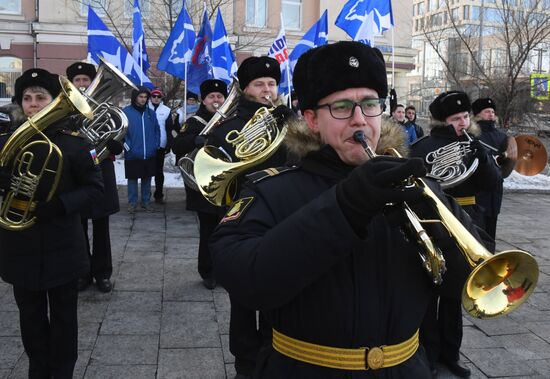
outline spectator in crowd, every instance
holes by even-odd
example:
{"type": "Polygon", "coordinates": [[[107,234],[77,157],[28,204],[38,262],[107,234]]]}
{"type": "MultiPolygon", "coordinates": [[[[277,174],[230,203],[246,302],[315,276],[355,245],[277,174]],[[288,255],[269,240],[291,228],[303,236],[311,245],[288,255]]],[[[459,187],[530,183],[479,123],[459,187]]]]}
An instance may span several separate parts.
{"type": "Polygon", "coordinates": [[[128,194],[129,212],[133,213],[136,211],[138,199],[138,179],[141,179],[141,207],[148,212],[151,195],[151,177],[155,176],[156,168],[156,159],[157,151],[160,145],[160,130],[155,112],[147,106],[150,94],[149,89],[140,85],[137,90],[132,90],[131,104],[122,109],[127,116],[129,124],[128,131],[124,139],[125,175],[128,181],[128,194]]]}
{"type": "Polygon", "coordinates": [[[407,124],[412,124],[414,127],[414,131],[415,129],[417,139],[422,137],[424,136],[424,132],[422,128],[417,122],[416,108],[414,106],[410,105],[405,108],[405,115],[407,119],[406,125],[407,124]]]}
{"type": "Polygon", "coordinates": [[[160,143],[157,151],[156,158],[155,183],[155,188],[154,197],[155,203],[162,204],[164,201],[163,187],[164,183],[164,163],[165,155],[169,150],[167,147],[168,136],[171,132],[172,128],[172,120],[170,108],[163,103],[164,94],[161,88],[156,88],[151,91],[151,95],[149,104],[149,108],[155,112],[159,126],[160,136],[160,143]]]}
{"type": "Polygon", "coordinates": [[[407,134],[407,141],[409,145],[417,139],[416,131],[413,125],[408,124],[405,115],[405,107],[401,104],[397,104],[391,113],[393,119],[396,123],[400,125],[407,134]]]}

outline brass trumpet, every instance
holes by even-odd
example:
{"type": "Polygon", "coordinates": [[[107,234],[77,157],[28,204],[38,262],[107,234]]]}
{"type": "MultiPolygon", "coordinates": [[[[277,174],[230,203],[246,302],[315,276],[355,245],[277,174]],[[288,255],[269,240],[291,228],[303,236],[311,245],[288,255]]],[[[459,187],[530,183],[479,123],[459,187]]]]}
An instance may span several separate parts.
{"type": "MultiPolygon", "coordinates": [[[[472,270],[465,283],[462,292],[462,305],[470,315],[482,319],[494,318],[509,313],[518,307],[529,298],[537,284],[539,272],[537,263],[533,256],[526,251],[518,250],[509,250],[492,254],[479,242],[468,231],[422,179],[416,178],[412,180],[412,184],[422,189],[425,199],[439,215],[437,222],[441,223],[450,234],[472,270]]],[[[371,158],[377,156],[364,141],[363,132],[355,132],[354,139],[361,143],[371,158]]],[[[421,220],[415,214],[413,219],[409,218],[412,224],[433,223],[435,220],[421,220]]],[[[410,209],[405,203],[405,213],[409,216],[410,209]]],[[[437,261],[437,257],[430,257],[425,259],[437,261]]],[[[392,155],[400,156],[396,151],[392,151],[392,155]]],[[[419,233],[419,239],[425,240],[419,233]]]]}

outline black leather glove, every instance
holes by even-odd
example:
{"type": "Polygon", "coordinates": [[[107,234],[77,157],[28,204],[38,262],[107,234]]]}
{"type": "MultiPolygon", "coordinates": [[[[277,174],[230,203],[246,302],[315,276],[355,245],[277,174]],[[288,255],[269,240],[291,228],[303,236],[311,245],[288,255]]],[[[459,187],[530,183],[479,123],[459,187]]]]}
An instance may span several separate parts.
{"type": "Polygon", "coordinates": [[[55,195],[50,201],[46,202],[40,202],[36,205],[35,214],[39,223],[43,223],[49,221],[54,218],[62,216],[65,214],[65,209],[63,204],[61,200],[55,195]]]}
{"type": "Polygon", "coordinates": [[[489,153],[488,149],[481,143],[481,141],[476,139],[471,142],[470,145],[471,150],[474,151],[474,156],[477,157],[480,163],[483,163],[487,162],[488,157],[489,153]]]}
{"type": "Polygon", "coordinates": [[[0,170],[0,190],[5,192],[9,191],[10,187],[11,179],[11,175],[8,171],[3,169],[4,170],[0,170]]]}
{"type": "Polygon", "coordinates": [[[109,140],[106,144],[107,149],[112,153],[112,154],[117,155],[121,153],[123,149],[123,145],[119,141],[113,140],[109,140]]]}
{"type": "Polygon", "coordinates": [[[402,185],[410,176],[421,177],[426,174],[426,169],[421,158],[406,159],[388,156],[380,156],[371,159],[362,165],[354,169],[347,178],[340,182],[336,187],[336,194],[338,202],[346,218],[356,233],[365,238],[367,225],[372,217],[381,211],[384,206],[389,203],[416,202],[421,198],[423,192],[421,188],[415,187],[406,188],[402,185]]]}
{"type": "Polygon", "coordinates": [[[206,142],[206,137],[202,135],[197,135],[194,140],[194,143],[196,147],[200,148],[204,146],[206,142]]]}

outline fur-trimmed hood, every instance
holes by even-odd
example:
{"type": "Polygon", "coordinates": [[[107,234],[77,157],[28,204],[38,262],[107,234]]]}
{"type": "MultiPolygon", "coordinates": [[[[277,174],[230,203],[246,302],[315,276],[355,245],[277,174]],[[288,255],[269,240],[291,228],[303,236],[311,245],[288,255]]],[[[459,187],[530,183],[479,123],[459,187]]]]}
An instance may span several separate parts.
{"type": "MultiPolygon", "coordinates": [[[[481,129],[474,118],[470,118],[470,127],[467,129],[467,133],[471,136],[476,137],[480,137],[481,133],[481,129]]],[[[435,129],[440,128],[444,128],[448,126],[448,124],[439,120],[431,119],[429,126],[430,130],[430,132],[435,129]]]]}
{"type": "MultiPolygon", "coordinates": [[[[290,152],[300,158],[304,157],[310,152],[320,150],[324,145],[317,134],[310,131],[305,121],[303,119],[290,123],[288,131],[284,143],[290,152]]],[[[404,129],[386,116],[382,116],[382,120],[380,138],[376,150],[377,154],[383,155],[386,150],[390,148],[394,148],[403,156],[409,156],[409,151],[407,144],[407,136],[404,129]]]]}

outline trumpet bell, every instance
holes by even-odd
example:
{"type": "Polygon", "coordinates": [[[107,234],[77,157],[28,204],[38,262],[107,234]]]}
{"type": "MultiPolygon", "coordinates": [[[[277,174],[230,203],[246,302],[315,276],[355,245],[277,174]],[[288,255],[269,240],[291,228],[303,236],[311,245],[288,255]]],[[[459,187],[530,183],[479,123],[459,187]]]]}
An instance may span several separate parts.
{"type": "Polygon", "coordinates": [[[518,307],[529,298],[537,284],[539,271],[537,262],[529,253],[519,250],[508,250],[496,254],[476,266],[470,274],[463,288],[462,297],[463,306],[468,313],[475,317],[482,319],[490,319],[509,313],[518,307]]]}
{"type": "Polygon", "coordinates": [[[534,136],[526,135],[516,136],[515,138],[517,146],[517,160],[514,169],[516,171],[522,175],[529,176],[533,176],[541,172],[545,168],[548,161],[548,156],[545,148],[542,142],[534,136]]]}

